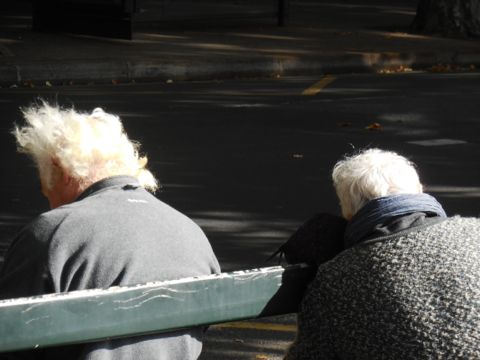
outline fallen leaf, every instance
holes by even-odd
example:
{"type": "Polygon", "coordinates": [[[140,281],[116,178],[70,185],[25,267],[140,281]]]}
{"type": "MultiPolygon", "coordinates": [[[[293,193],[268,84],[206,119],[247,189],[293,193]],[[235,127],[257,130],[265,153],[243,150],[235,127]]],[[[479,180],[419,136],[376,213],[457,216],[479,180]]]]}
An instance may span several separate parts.
{"type": "Polygon", "coordinates": [[[428,69],[431,72],[437,73],[441,73],[450,72],[458,69],[458,66],[450,64],[443,64],[442,63],[434,65],[428,69]]]}
{"type": "Polygon", "coordinates": [[[404,65],[401,65],[397,66],[393,66],[384,68],[379,70],[378,73],[382,74],[386,74],[401,73],[412,72],[413,70],[412,68],[404,65]]]}
{"type": "Polygon", "coordinates": [[[259,354],[257,355],[256,355],[255,359],[258,360],[268,360],[268,356],[263,354],[259,354]]]}
{"type": "Polygon", "coordinates": [[[382,130],[382,125],[376,122],[374,123],[373,123],[369,125],[364,129],[369,130],[375,131],[378,130],[382,130]]]}

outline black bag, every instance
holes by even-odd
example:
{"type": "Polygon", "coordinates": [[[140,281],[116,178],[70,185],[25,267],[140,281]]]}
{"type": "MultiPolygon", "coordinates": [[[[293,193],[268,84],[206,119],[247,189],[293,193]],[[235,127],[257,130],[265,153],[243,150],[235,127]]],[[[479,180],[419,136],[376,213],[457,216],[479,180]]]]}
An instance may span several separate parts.
{"type": "Polygon", "coordinates": [[[327,213],[319,213],[302,224],[293,234],[269,259],[270,260],[279,255],[280,261],[284,258],[288,264],[302,263],[306,263],[317,266],[331,259],[343,250],[343,241],[344,233],[347,222],[343,217],[327,213]]]}

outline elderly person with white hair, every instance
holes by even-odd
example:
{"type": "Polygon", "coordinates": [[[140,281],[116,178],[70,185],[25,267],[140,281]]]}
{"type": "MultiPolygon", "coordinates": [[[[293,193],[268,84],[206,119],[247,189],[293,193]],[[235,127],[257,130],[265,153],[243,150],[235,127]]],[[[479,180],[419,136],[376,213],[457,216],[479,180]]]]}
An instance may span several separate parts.
{"type": "MultiPolygon", "coordinates": [[[[0,275],[0,298],[4,299],[95,288],[104,288],[219,273],[219,264],[205,235],[195,223],[148,192],[157,190],[157,182],[151,172],[146,169],[147,159],[138,155],[139,144],[129,140],[118,117],[97,108],[90,114],[41,103],[24,110],[25,125],[14,130],[19,151],[28,154],[37,166],[43,194],[48,198],[52,210],[41,214],[25,227],[13,241],[7,253],[0,275]]],[[[197,359],[201,351],[202,327],[171,333],[36,350],[9,354],[8,358],[49,359],[169,359],[197,359]]]]}
{"type": "Polygon", "coordinates": [[[413,164],[398,154],[377,149],[370,149],[339,161],[334,167],[332,176],[343,214],[348,221],[344,236],[344,250],[331,260],[320,265],[317,274],[304,297],[298,317],[298,330],[297,339],[287,353],[287,360],[302,359],[480,359],[480,218],[447,217],[441,205],[431,196],[422,192],[422,186],[413,164]]]}

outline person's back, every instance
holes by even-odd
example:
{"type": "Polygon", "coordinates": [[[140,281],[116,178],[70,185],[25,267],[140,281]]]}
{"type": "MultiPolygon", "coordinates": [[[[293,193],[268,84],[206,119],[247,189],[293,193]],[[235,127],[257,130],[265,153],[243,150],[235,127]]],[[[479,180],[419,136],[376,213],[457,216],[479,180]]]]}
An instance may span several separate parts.
{"type": "Polygon", "coordinates": [[[455,217],[405,232],[371,239],[346,250],[332,260],[320,266],[318,273],[304,300],[299,316],[300,330],[309,333],[301,335],[303,340],[290,349],[290,359],[399,359],[480,358],[480,230],[480,219],[468,219],[455,217]]]}
{"type": "MultiPolygon", "coordinates": [[[[205,235],[193,221],[164,203],[146,191],[138,177],[130,175],[112,175],[92,182],[87,188],[73,192],[77,195],[63,202],[64,194],[70,194],[70,184],[76,181],[69,179],[66,186],[58,182],[46,191],[53,209],[40,215],[21,231],[10,247],[0,274],[0,299],[97,288],[143,284],[149,282],[220,273],[219,264],[205,235]]],[[[8,354],[9,358],[105,360],[152,359],[197,359],[201,351],[203,327],[181,331],[52,348],[8,354]]]]}
{"type": "Polygon", "coordinates": [[[117,176],[100,181],[85,191],[81,198],[74,202],[41,215],[37,221],[43,223],[43,231],[50,231],[49,237],[42,233],[41,238],[48,238],[48,262],[55,293],[74,290],[110,286],[124,286],[155,281],[170,280],[219,272],[219,266],[208,241],[201,229],[190,219],[156,198],[141,187],[133,177],[117,176]]]}

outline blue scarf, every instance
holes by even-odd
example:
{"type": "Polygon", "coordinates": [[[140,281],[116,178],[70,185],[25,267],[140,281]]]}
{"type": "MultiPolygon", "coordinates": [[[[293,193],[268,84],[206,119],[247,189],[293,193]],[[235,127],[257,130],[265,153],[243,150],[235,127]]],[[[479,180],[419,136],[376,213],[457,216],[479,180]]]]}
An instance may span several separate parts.
{"type": "Polygon", "coordinates": [[[384,224],[393,217],[419,212],[423,212],[429,215],[438,216],[445,218],[448,217],[442,207],[434,197],[424,193],[419,194],[399,194],[378,198],[370,201],[361,208],[353,217],[350,221],[345,231],[344,241],[345,248],[351,247],[360,241],[373,230],[375,226],[384,224]]]}

